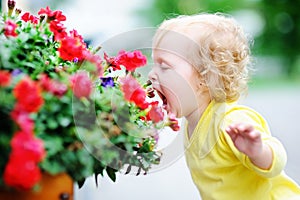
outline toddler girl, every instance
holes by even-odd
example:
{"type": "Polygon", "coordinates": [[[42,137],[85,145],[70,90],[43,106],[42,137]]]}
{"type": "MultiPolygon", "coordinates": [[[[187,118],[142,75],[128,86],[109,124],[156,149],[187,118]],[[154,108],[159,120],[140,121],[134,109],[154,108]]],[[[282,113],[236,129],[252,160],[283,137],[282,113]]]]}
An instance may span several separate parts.
{"type": "Polygon", "coordinates": [[[152,82],[153,86],[161,97],[165,108],[168,112],[173,113],[178,117],[185,117],[187,121],[186,132],[186,160],[193,180],[198,189],[203,200],[277,200],[300,199],[300,187],[283,172],[287,160],[285,150],[281,143],[271,135],[267,122],[261,115],[252,109],[238,104],[238,100],[247,89],[250,65],[250,57],[249,41],[240,26],[231,17],[219,14],[200,14],[192,16],[182,16],[164,21],[155,34],[153,44],[153,55],[154,65],[148,77],[152,82]]]}

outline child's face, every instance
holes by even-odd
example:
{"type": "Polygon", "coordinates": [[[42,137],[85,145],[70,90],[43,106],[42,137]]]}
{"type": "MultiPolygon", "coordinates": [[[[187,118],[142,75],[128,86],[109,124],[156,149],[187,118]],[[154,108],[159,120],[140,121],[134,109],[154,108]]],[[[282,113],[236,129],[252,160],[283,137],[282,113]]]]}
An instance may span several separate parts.
{"type": "Polygon", "coordinates": [[[197,77],[196,73],[191,64],[188,63],[183,57],[165,50],[155,49],[153,51],[153,55],[154,65],[152,69],[149,74],[149,78],[152,82],[154,89],[156,89],[161,97],[166,110],[169,112],[173,113],[178,117],[188,116],[189,115],[198,108],[197,95],[197,77]]]}

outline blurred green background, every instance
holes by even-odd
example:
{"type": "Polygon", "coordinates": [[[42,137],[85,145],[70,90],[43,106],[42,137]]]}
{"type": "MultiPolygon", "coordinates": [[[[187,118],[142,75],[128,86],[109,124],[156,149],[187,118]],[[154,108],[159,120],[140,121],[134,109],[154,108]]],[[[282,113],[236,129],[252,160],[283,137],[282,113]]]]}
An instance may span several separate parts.
{"type": "Polygon", "coordinates": [[[300,74],[300,14],[299,10],[300,6],[300,0],[241,0],[237,1],[233,0],[153,0],[149,7],[139,11],[140,16],[143,16],[150,25],[156,26],[166,18],[171,18],[178,15],[193,14],[201,12],[209,12],[207,13],[218,12],[227,13],[234,16],[237,20],[252,37],[254,42],[252,48],[252,52],[258,69],[254,77],[259,84],[263,84],[270,83],[275,81],[284,83],[289,82],[299,84],[300,74]]]}
{"type": "MultiPolygon", "coordinates": [[[[137,21],[139,25],[146,26],[157,27],[164,19],[173,17],[178,15],[193,14],[201,12],[209,12],[207,13],[218,12],[227,13],[234,16],[242,25],[247,33],[253,38],[252,52],[254,59],[256,71],[253,77],[257,85],[275,84],[283,85],[290,84],[295,85],[300,85],[300,14],[299,10],[300,6],[300,0],[240,0],[238,1],[232,0],[145,0],[143,1],[127,1],[129,5],[139,2],[140,6],[132,5],[131,13],[135,13],[131,17],[137,21]]],[[[51,9],[68,8],[75,4],[93,4],[94,2],[86,2],[78,0],[31,0],[29,1],[17,1],[17,4],[22,4],[32,11],[36,11],[40,8],[49,5],[51,9]]],[[[113,14],[110,18],[121,9],[115,4],[108,12],[113,14]]],[[[107,1],[99,1],[99,7],[103,6],[110,3],[107,1]]],[[[2,8],[6,10],[6,0],[2,0],[2,8]]],[[[107,18],[102,21],[107,21],[107,18]]]]}
{"type": "Polygon", "coordinates": [[[300,77],[300,14],[299,10],[300,6],[300,0],[217,0],[153,0],[151,5],[140,12],[151,25],[157,25],[167,18],[173,17],[178,15],[193,14],[201,12],[218,12],[227,13],[234,16],[244,27],[245,31],[249,33],[253,37],[254,41],[252,48],[252,54],[261,60],[262,64],[256,63],[263,68],[261,73],[265,73],[265,77],[276,78],[293,81],[299,81],[300,77]],[[259,65],[263,64],[270,65],[264,67],[259,65]]]}

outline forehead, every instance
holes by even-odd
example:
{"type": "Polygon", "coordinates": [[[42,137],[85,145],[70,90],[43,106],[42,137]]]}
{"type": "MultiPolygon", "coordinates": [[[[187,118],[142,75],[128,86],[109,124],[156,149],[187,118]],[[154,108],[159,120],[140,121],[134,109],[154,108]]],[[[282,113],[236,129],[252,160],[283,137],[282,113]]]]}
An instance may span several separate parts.
{"type": "Polygon", "coordinates": [[[154,38],[153,47],[153,54],[157,53],[168,52],[169,54],[173,54],[186,59],[189,59],[189,55],[191,51],[195,51],[196,50],[198,46],[196,42],[192,39],[186,35],[175,31],[167,30],[158,30],[154,38]]]}

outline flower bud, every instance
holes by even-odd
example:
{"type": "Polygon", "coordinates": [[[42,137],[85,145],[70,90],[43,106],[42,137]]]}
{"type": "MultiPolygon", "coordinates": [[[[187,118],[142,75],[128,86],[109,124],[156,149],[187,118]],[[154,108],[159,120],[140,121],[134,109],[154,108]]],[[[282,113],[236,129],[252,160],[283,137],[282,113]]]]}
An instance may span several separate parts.
{"type": "Polygon", "coordinates": [[[152,83],[150,80],[146,80],[148,81],[142,86],[145,88],[153,84],[152,83]]]}
{"type": "Polygon", "coordinates": [[[170,113],[168,117],[168,121],[170,121],[166,124],[174,131],[179,131],[180,129],[180,127],[178,121],[175,116],[174,114],[170,113]]]}
{"type": "Polygon", "coordinates": [[[15,11],[15,13],[17,16],[21,14],[22,10],[18,8],[16,8],[15,11]]]}
{"type": "Polygon", "coordinates": [[[14,0],[8,0],[7,3],[8,9],[8,13],[10,17],[11,15],[12,14],[16,4],[16,1],[14,0]]]}

